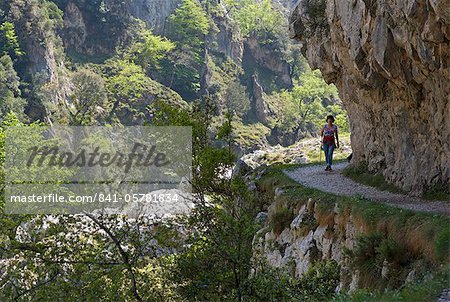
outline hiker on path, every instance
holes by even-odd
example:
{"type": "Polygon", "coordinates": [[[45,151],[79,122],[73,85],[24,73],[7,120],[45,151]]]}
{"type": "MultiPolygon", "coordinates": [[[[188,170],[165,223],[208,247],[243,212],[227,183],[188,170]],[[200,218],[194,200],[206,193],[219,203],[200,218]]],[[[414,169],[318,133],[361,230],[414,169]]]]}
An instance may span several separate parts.
{"type": "Polygon", "coordinates": [[[326,162],[327,165],[325,171],[332,171],[332,163],[333,153],[335,148],[339,148],[338,127],[333,124],[335,120],[332,115],[328,115],[326,119],[328,124],[325,124],[321,131],[321,140],[322,148],[325,154],[326,162]]]}

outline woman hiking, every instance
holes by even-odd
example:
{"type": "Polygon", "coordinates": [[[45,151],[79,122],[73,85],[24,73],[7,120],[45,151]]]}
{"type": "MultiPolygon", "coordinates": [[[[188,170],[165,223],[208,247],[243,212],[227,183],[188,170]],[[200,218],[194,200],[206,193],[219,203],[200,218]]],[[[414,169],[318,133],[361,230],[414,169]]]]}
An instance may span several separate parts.
{"type": "Polygon", "coordinates": [[[332,161],[333,153],[335,148],[339,148],[338,127],[333,124],[335,120],[332,115],[328,115],[326,119],[328,124],[325,124],[321,131],[321,139],[322,149],[324,150],[326,161],[327,167],[326,165],[325,171],[332,171],[332,161]]]}

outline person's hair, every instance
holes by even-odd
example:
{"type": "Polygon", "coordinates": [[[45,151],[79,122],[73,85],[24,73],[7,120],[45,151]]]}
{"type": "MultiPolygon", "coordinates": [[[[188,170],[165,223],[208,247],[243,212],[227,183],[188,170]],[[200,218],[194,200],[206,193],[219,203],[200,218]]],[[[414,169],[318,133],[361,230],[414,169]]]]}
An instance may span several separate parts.
{"type": "Polygon", "coordinates": [[[326,119],[327,123],[329,118],[330,119],[331,118],[333,123],[334,121],[335,123],[335,120],[333,116],[334,115],[328,115],[326,119]]]}

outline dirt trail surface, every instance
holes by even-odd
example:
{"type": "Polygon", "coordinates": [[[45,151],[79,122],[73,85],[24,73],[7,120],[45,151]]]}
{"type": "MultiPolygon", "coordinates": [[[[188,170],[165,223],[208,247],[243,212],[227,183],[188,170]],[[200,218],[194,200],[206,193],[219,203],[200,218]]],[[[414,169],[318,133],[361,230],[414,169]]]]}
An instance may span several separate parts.
{"type": "Polygon", "coordinates": [[[378,190],[378,189],[358,183],[342,175],[341,171],[347,166],[347,163],[343,162],[333,165],[333,172],[324,171],[324,165],[314,165],[285,170],[284,173],[304,186],[318,189],[322,191],[345,196],[362,196],[369,199],[387,204],[395,207],[425,212],[440,214],[450,217],[450,203],[443,201],[428,201],[415,197],[378,190]]]}

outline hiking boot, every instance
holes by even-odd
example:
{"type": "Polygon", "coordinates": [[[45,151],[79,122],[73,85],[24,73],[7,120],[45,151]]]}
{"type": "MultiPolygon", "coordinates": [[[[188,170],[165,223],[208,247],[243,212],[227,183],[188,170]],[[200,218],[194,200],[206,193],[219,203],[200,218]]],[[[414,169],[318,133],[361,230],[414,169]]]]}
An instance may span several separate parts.
{"type": "Polygon", "coordinates": [[[332,166],[329,166],[328,171],[330,171],[330,172],[334,170],[330,167],[332,166]]]}
{"type": "Polygon", "coordinates": [[[328,171],[332,168],[331,167],[327,165],[327,168],[326,166],[325,171],[328,171]]]}

